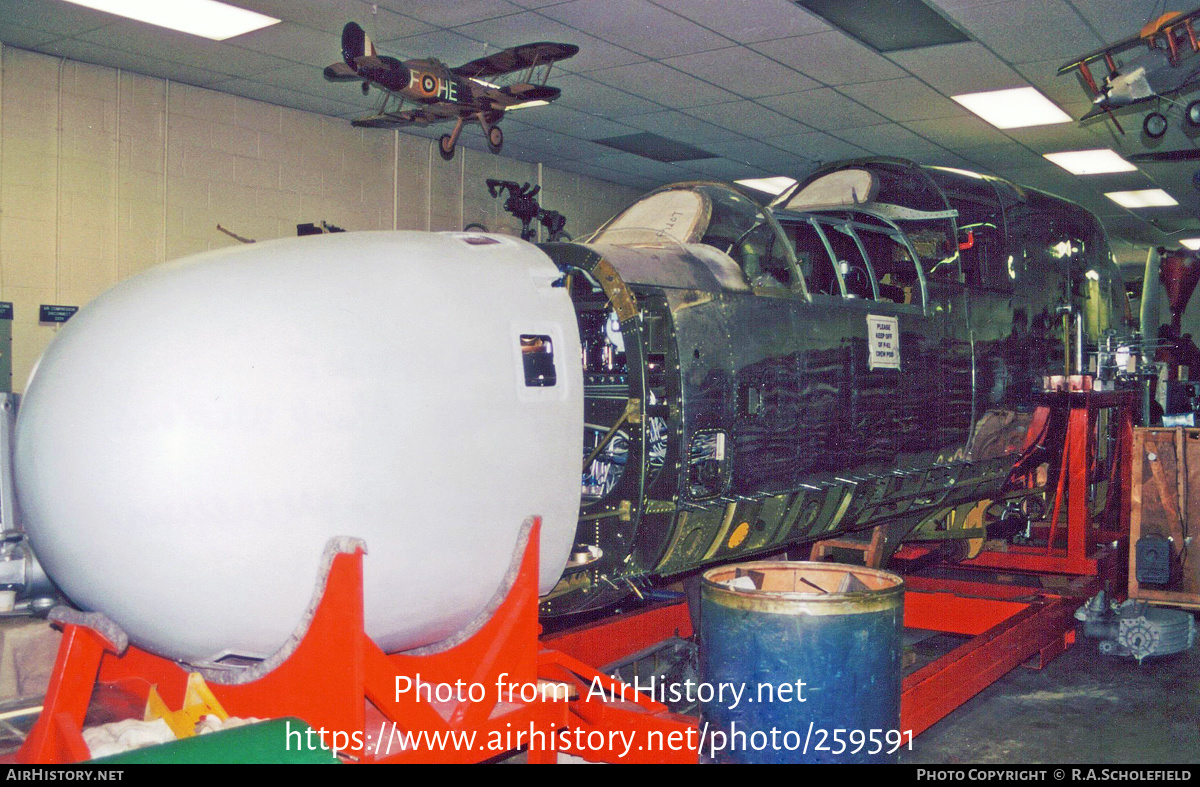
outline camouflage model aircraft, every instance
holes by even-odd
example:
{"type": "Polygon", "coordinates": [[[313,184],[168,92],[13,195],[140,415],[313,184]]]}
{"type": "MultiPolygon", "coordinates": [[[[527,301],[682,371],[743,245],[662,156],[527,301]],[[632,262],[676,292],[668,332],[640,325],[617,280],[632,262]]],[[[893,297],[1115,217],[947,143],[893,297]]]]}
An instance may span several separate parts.
{"type": "Polygon", "coordinates": [[[373,85],[384,92],[383,104],[375,115],[353,121],[353,126],[391,128],[409,125],[427,126],[432,123],[455,120],[455,129],[439,138],[439,152],[446,161],[452,159],[463,126],[468,120],[477,121],[485,133],[489,149],[497,154],[503,145],[503,134],[497,124],[507,110],[546,104],[558,98],[561,90],[546,84],[552,64],[575,55],[579,48],[573,44],[541,42],[511,47],[452,69],[434,58],[403,61],[379,53],[360,26],[352,21],[344,27],[342,35],[342,61],[332,64],[324,69],[325,79],[335,82],[360,81],[365,95],[373,85]],[[502,86],[485,80],[514,74],[509,84],[502,86]],[[414,101],[414,108],[404,109],[405,101],[414,101]]]}

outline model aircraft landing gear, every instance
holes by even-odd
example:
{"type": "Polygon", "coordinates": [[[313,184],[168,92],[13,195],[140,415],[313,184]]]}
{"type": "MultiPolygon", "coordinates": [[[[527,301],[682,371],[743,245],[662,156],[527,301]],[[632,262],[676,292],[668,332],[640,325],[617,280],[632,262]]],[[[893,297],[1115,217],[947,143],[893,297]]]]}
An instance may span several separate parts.
{"type": "Polygon", "coordinates": [[[1146,135],[1153,139],[1158,139],[1164,136],[1167,130],[1168,124],[1166,116],[1159,112],[1151,112],[1145,116],[1143,124],[1143,129],[1146,135]]]}
{"type": "Polygon", "coordinates": [[[449,161],[453,159],[455,151],[455,141],[450,133],[440,136],[438,146],[440,154],[444,161],[449,161]]]}
{"type": "Polygon", "coordinates": [[[498,126],[492,126],[487,132],[487,141],[490,151],[495,154],[499,153],[503,144],[503,134],[501,130],[498,126]]]}
{"type": "Polygon", "coordinates": [[[1184,115],[1187,125],[1192,128],[1200,128],[1200,100],[1195,100],[1187,104],[1184,115]]]}

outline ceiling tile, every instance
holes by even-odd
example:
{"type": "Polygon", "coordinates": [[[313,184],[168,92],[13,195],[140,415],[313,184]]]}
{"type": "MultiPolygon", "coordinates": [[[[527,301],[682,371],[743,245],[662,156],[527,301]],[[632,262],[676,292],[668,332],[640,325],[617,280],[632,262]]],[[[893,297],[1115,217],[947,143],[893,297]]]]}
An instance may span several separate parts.
{"type": "Polygon", "coordinates": [[[1076,122],[1005,130],[1004,133],[1013,140],[1026,146],[1038,154],[1057,151],[1087,149],[1099,146],[1097,137],[1086,127],[1076,122]]]}
{"type": "Polygon", "coordinates": [[[655,4],[671,10],[736,42],[748,43],[795,36],[831,29],[825,21],[787,0],[739,0],[735,2],[697,2],[693,0],[654,0],[655,4]]]}
{"type": "Polygon", "coordinates": [[[285,22],[239,36],[231,42],[236,46],[280,58],[323,68],[330,63],[341,60],[341,50],[340,36],[285,22]]]}
{"type": "Polygon", "coordinates": [[[37,49],[44,53],[131,71],[142,74],[199,86],[205,86],[230,78],[226,75],[195,67],[113,49],[89,42],[72,39],[60,39],[37,49]]]}
{"type": "Polygon", "coordinates": [[[524,122],[531,126],[555,131],[572,136],[591,140],[634,133],[637,129],[586,112],[571,108],[557,102],[549,106],[520,110],[518,114],[524,122]]]}
{"type": "Polygon", "coordinates": [[[41,45],[61,38],[57,33],[7,23],[4,17],[0,17],[0,42],[13,46],[31,49],[36,49],[41,45]]]}
{"type": "MultiPolygon", "coordinates": [[[[1145,24],[1161,15],[1164,11],[1164,3],[1159,0],[1072,0],[1072,4],[1103,40],[1106,45],[1136,35],[1145,24]]],[[[1192,7],[1190,3],[1183,3],[1188,8],[1192,7]]]]}
{"type": "Polygon", "coordinates": [[[402,59],[414,59],[435,58],[452,67],[458,66],[485,55],[494,50],[484,42],[446,30],[438,30],[377,43],[380,52],[396,56],[402,59]]]}
{"type": "Polygon", "coordinates": [[[820,131],[812,132],[771,139],[771,145],[792,153],[810,162],[825,162],[868,155],[868,151],[820,131]]]}
{"type": "Polygon", "coordinates": [[[644,61],[644,57],[632,51],[612,44],[544,16],[530,12],[526,12],[459,27],[454,31],[478,40],[485,41],[499,49],[540,40],[575,44],[580,47],[579,53],[573,57],[556,64],[555,68],[570,72],[584,72],[597,69],[614,67],[644,61]]]}
{"type": "MultiPolygon", "coordinates": [[[[972,162],[962,157],[951,151],[946,152],[933,155],[918,163],[929,165],[955,168],[970,171],[979,172],[979,167],[972,162]]],[[[983,173],[986,174],[998,174],[996,173],[983,173]]]]}
{"type": "Polygon", "coordinates": [[[932,87],[947,96],[980,91],[1024,86],[1026,82],[1019,74],[979,43],[968,42],[893,53],[889,58],[932,87]]]}
{"type": "Polygon", "coordinates": [[[392,11],[406,15],[439,27],[447,28],[520,12],[522,8],[504,0],[454,0],[450,2],[443,0],[376,0],[378,4],[392,11]]]}
{"type": "Polygon", "coordinates": [[[523,146],[536,148],[552,155],[589,160],[611,153],[611,149],[583,139],[540,128],[531,128],[523,130],[517,130],[506,134],[507,139],[523,146]]]}
{"type": "Polygon", "coordinates": [[[289,66],[289,61],[241,48],[233,44],[213,41],[129,20],[119,22],[81,34],[77,38],[111,48],[135,54],[243,77],[289,66]]]}
{"type": "Polygon", "coordinates": [[[859,128],[838,130],[834,136],[878,155],[892,156],[922,161],[928,156],[943,153],[944,149],[898,124],[889,123],[859,128]]]}
{"type": "Polygon", "coordinates": [[[607,154],[592,160],[592,164],[605,170],[613,170],[656,179],[661,183],[668,183],[679,182],[687,179],[688,170],[678,165],[657,161],[625,152],[615,152],[605,147],[607,154]]]}
{"type": "Polygon", "coordinates": [[[590,113],[612,118],[657,111],[661,111],[665,107],[650,101],[602,84],[584,76],[565,75],[555,80],[555,84],[562,89],[562,95],[558,102],[590,113]]]}
{"type": "Polygon", "coordinates": [[[1037,165],[1040,160],[1044,160],[1040,155],[1017,143],[1010,143],[1003,145],[964,149],[960,150],[961,155],[979,166],[992,170],[1000,170],[1037,165]]]}
{"type": "Polygon", "coordinates": [[[757,103],[746,100],[689,109],[689,114],[740,134],[761,139],[806,132],[812,129],[792,119],[764,107],[757,103]]]}
{"type": "Polygon", "coordinates": [[[1057,71],[1064,61],[1061,57],[1052,59],[1015,64],[1014,68],[1032,85],[1053,101],[1061,106],[1070,103],[1077,103],[1082,99],[1086,99],[1089,93],[1077,71],[1058,76],[1057,71]]]}
{"type": "Polygon", "coordinates": [[[721,143],[710,147],[709,151],[731,161],[748,164],[773,173],[792,171],[801,164],[808,165],[810,157],[776,145],[750,139],[721,143]]]}
{"type": "Polygon", "coordinates": [[[575,0],[541,9],[540,13],[573,27],[650,58],[663,58],[726,47],[730,41],[678,15],[644,0],[575,0]]]}
{"type": "Polygon", "coordinates": [[[791,68],[742,47],[734,47],[668,59],[663,62],[670,66],[727,89],[740,96],[749,98],[794,92],[820,87],[817,82],[791,68]]]}
{"type": "Polygon", "coordinates": [[[563,0],[511,0],[512,2],[525,8],[539,8],[545,6],[559,4],[563,0]]]}
{"type": "Polygon", "coordinates": [[[986,145],[1001,145],[1011,141],[1003,132],[991,126],[981,119],[973,116],[903,122],[902,126],[942,147],[950,149],[986,145]]]}
{"type": "Polygon", "coordinates": [[[682,72],[659,63],[649,62],[590,72],[586,76],[599,82],[654,101],[665,106],[672,105],[682,109],[697,106],[728,102],[734,99],[735,95],[719,87],[699,80],[682,72]]]}
{"type": "Polygon", "coordinates": [[[911,77],[900,79],[841,86],[838,91],[893,121],[919,120],[967,115],[967,111],[962,106],[947,98],[919,80],[911,77]]]}
{"type": "Polygon", "coordinates": [[[795,69],[826,85],[839,85],[851,83],[876,81],[907,76],[904,71],[886,58],[837,31],[831,30],[825,32],[756,44],[753,49],[795,69]]]}
{"type": "Polygon", "coordinates": [[[851,127],[877,124],[886,122],[886,118],[830,88],[824,88],[794,94],[762,98],[758,102],[816,129],[827,131],[851,127]]]}
{"type": "MultiPolygon", "coordinates": [[[[687,141],[702,148],[708,143],[714,144],[742,138],[742,135],[676,110],[663,110],[665,111],[636,115],[623,119],[623,122],[640,129],[653,132],[671,138],[687,141]]],[[[712,107],[690,108],[689,112],[697,115],[707,113],[712,107]]]]}
{"type": "Polygon", "coordinates": [[[0,20],[31,29],[54,33],[56,37],[71,36],[121,21],[120,17],[80,6],[59,1],[51,2],[44,0],[0,0],[0,20]]]}
{"type": "Polygon", "coordinates": [[[382,40],[403,35],[411,35],[432,30],[433,26],[409,17],[402,16],[365,0],[305,0],[301,3],[294,0],[237,0],[236,5],[326,33],[340,34],[344,25],[349,22],[355,22],[361,25],[373,40],[382,40]]]}
{"type": "Polygon", "coordinates": [[[747,178],[763,177],[773,174],[774,171],[721,157],[691,162],[687,163],[688,168],[696,173],[703,179],[730,181],[747,178]]]}
{"type": "Polygon", "coordinates": [[[977,40],[983,43],[994,53],[1009,63],[1017,63],[1056,58],[1064,61],[1083,53],[1092,51],[1105,45],[1072,8],[1061,0],[1013,0],[1007,2],[961,10],[955,14],[956,20],[977,40]]]}

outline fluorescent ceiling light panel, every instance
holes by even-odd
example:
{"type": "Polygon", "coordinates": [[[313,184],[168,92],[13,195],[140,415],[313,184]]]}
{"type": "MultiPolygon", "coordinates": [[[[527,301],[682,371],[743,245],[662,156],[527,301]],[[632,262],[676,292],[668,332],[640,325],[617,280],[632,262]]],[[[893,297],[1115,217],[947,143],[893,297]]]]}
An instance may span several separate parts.
{"type": "Polygon", "coordinates": [[[1179,243],[1183,246],[1191,250],[1200,250],[1200,237],[1196,238],[1180,239],[1179,243]]]}
{"type": "Polygon", "coordinates": [[[1135,171],[1136,166],[1127,161],[1111,149],[1086,150],[1043,154],[1045,158],[1075,175],[1088,175],[1135,171]]]}
{"type": "Polygon", "coordinates": [[[1166,207],[1178,205],[1178,202],[1162,189],[1148,189],[1143,190],[1112,192],[1106,192],[1105,195],[1121,206],[1128,208],[1166,207]]]}
{"type": "Polygon", "coordinates": [[[783,176],[775,177],[744,179],[733,181],[737,184],[773,195],[779,195],[789,188],[795,185],[797,181],[791,178],[783,176]]]}
{"type": "Polygon", "coordinates": [[[251,31],[267,27],[282,21],[275,18],[213,0],[66,0],[72,3],[154,25],[219,41],[225,40],[251,31]]]}
{"type": "Polygon", "coordinates": [[[1072,118],[1033,87],[1017,88],[951,96],[954,100],[997,128],[1004,129],[1026,127],[1071,122],[1072,118]]]}

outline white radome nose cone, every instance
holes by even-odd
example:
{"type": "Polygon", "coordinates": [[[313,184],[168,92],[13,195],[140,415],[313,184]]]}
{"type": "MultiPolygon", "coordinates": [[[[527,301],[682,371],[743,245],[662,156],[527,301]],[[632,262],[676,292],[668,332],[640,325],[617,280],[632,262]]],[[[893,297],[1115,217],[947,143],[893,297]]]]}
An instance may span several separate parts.
{"type": "Polygon", "coordinates": [[[583,430],[580,349],[573,309],[552,262],[536,247],[511,238],[400,232],[337,234],[260,243],[212,252],[157,267],[114,288],[80,311],[46,350],[28,386],[18,417],[15,466],[18,494],[35,551],[57,585],[81,608],[104,612],[146,650],[181,661],[204,664],[230,654],[264,657],[278,649],[295,629],[313,593],[324,544],[339,534],[363,538],[367,633],[387,652],[427,645],[451,636],[486,606],[501,584],[524,519],[542,515],[540,581],[542,593],[553,587],[568,557],[576,526],[583,430]],[[553,386],[529,387],[522,368],[521,336],[548,337],[558,378],[553,386]]]}

